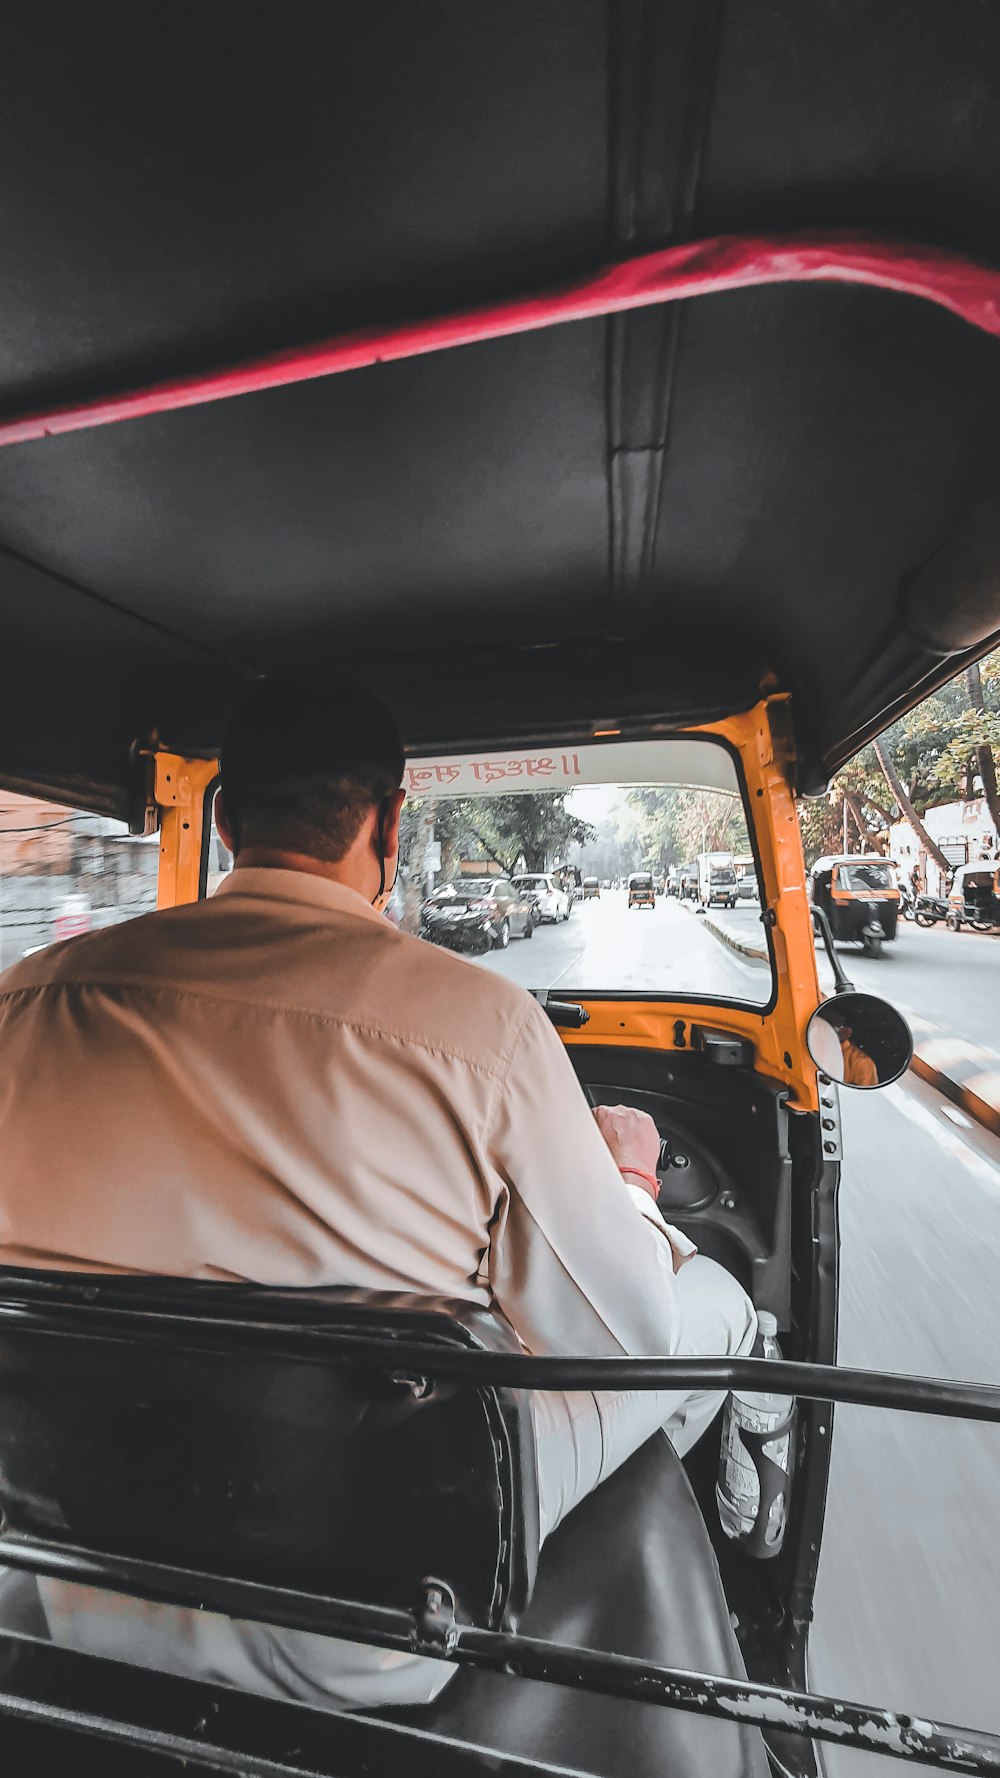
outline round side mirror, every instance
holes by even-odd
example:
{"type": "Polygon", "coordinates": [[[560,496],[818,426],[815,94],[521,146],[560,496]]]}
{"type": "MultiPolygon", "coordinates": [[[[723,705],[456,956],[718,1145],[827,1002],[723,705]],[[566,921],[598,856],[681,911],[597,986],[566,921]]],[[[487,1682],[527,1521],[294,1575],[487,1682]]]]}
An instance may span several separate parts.
{"type": "Polygon", "coordinates": [[[820,1071],[839,1084],[867,1089],[887,1086],[902,1076],[912,1060],[913,1040],[909,1027],[900,1013],[888,1003],[873,995],[851,991],[837,994],[823,1002],[810,1019],[806,1035],[809,1054],[820,1071]]]}

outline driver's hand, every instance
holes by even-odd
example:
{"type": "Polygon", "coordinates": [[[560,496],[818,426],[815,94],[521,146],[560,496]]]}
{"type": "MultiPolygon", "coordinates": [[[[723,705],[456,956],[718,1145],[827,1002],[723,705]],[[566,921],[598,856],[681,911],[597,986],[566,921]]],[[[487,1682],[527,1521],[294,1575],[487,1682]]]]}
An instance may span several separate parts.
{"type": "Polygon", "coordinates": [[[658,1192],[654,1185],[660,1154],[660,1135],[653,1118],[646,1112],[627,1106],[610,1107],[601,1105],[596,1108],[595,1118],[619,1170],[635,1168],[642,1177],[626,1172],[628,1181],[642,1186],[656,1202],[658,1192]]]}

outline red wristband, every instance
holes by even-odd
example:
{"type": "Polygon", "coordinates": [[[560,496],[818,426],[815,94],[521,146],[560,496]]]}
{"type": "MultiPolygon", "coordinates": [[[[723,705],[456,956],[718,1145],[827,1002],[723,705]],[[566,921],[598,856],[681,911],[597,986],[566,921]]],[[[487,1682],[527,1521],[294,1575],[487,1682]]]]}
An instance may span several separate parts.
{"type": "Polygon", "coordinates": [[[653,1188],[657,1196],[660,1189],[660,1182],[656,1176],[634,1167],[623,1166],[618,1169],[622,1175],[630,1174],[640,1178],[653,1188]]]}

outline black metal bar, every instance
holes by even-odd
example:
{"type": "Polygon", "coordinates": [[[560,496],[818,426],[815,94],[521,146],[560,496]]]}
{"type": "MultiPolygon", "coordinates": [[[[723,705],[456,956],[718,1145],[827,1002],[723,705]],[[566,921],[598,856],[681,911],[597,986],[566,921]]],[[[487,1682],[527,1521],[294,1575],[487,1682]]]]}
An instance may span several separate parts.
{"type": "Polygon", "coordinates": [[[788,1393],[805,1399],[879,1407],[1000,1423],[1000,1387],[810,1364],[746,1358],[704,1359],[678,1358],[543,1358],[472,1351],[443,1353],[433,1349],[408,1347],[405,1352],[394,1348],[394,1373],[447,1381],[466,1381],[527,1390],[541,1389],[622,1391],[728,1389],[742,1386],[771,1393],[788,1393]]]}
{"type": "Polygon", "coordinates": [[[849,979],[837,954],[829,919],[824,909],[812,905],[811,910],[813,922],[820,932],[828,959],[832,967],[836,993],[855,992],[853,982],[849,979]]]}
{"type": "Polygon", "coordinates": [[[0,1301],[0,1318],[45,1337],[122,1338],[136,1343],[169,1325],[175,1334],[190,1333],[192,1350],[232,1350],[233,1340],[263,1342],[274,1352],[327,1364],[364,1365],[398,1376],[528,1390],[591,1391],[679,1391],[743,1387],[819,1400],[1000,1423],[999,1386],[788,1361],[739,1358],[540,1357],[499,1353],[414,1340],[381,1338],[305,1323],[218,1319],[130,1307],[126,1310],[96,1304],[87,1309],[87,1327],[81,1326],[80,1305],[71,1305],[64,1328],[57,1325],[62,1306],[49,1301],[38,1309],[0,1301]]]}
{"type": "Polygon", "coordinates": [[[232,1774],[234,1778],[302,1778],[302,1768],[239,1752],[141,1725],[120,1722],[115,1719],[46,1702],[40,1702],[0,1691],[0,1718],[30,1723],[47,1728],[68,1730],[97,1741],[137,1748],[179,1760],[205,1771],[232,1774]]]}
{"type": "Polygon", "coordinates": [[[198,1570],[191,1570],[7,1533],[0,1536],[0,1564],[61,1580],[118,1591],[144,1599],[214,1611],[233,1618],[269,1623],[285,1628],[338,1636],[342,1634],[382,1647],[409,1652],[417,1652],[419,1639],[414,1615],[402,1609],[354,1602],[198,1570]]]}
{"type": "Polygon", "coordinates": [[[1000,1736],[910,1717],[845,1700],[661,1667],[629,1657],[609,1655],[520,1637],[460,1628],[455,1655],[471,1657],[474,1665],[496,1667],[528,1677],[604,1694],[625,1697],[901,1759],[924,1763],[943,1770],[981,1774],[1000,1773],[1000,1736]]]}
{"type": "MultiPolygon", "coordinates": [[[[29,1723],[42,1728],[68,1731],[102,1743],[123,1746],[165,1756],[197,1770],[231,1775],[235,1778],[302,1778],[317,1768],[313,1766],[286,1763],[169,1732],[47,1702],[43,1703],[0,1692],[0,1722],[4,1719],[29,1723]]],[[[470,1761],[479,1753],[482,1773],[502,1774],[502,1778],[592,1778],[578,1769],[535,1761],[518,1761],[467,1745],[470,1761]]],[[[401,1772],[408,1770],[408,1746],[400,1747],[401,1772]]],[[[382,1723],[374,1725],[382,1735],[397,1733],[392,1726],[382,1723]]],[[[330,1712],[331,1721],[336,1721],[336,1713],[330,1712]]],[[[426,1741],[439,1739],[425,1734],[426,1741]]]]}
{"type": "MultiPolygon", "coordinates": [[[[119,1662],[0,1631],[0,1734],[4,1743],[4,1778],[10,1769],[10,1732],[2,1736],[3,1716],[21,1717],[41,1736],[45,1728],[73,1731],[81,1716],[93,1719],[93,1738],[110,1742],[104,1724],[120,1725],[133,1755],[151,1746],[149,1732],[170,1739],[151,1748],[156,1755],[168,1743],[179,1767],[218,1768],[217,1751],[236,1762],[236,1770],[294,1771],[296,1778],[450,1778],[563,1778],[564,1769],[542,1760],[489,1749],[404,1723],[251,1693],[143,1668],[123,1668],[119,1662]],[[26,1702],[42,1713],[37,1722],[19,1707],[26,1702]]],[[[34,1764],[17,1766],[17,1771],[32,1774],[50,1769],[41,1752],[34,1764]]],[[[91,1724],[81,1724],[83,1734],[91,1734],[91,1724]]],[[[573,1770],[566,1778],[582,1778],[573,1770]]]]}
{"type": "MultiPolygon", "coordinates": [[[[199,1770],[230,1775],[234,1778],[301,1778],[317,1769],[314,1764],[292,1764],[172,1732],[46,1701],[39,1701],[0,1691],[0,1718],[27,1723],[46,1729],[69,1731],[95,1741],[155,1753],[199,1770]]],[[[590,1778],[579,1770],[537,1761],[522,1761],[464,1744],[470,1761],[497,1778],[590,1778]]],[[[382,1735],[399,1737],[400,1773],[409,1770],[412,1750],[409,1735],[405,1741],[394,1724],[371,1724],[382,1735]]],[[[339,1721],[339,1712],[328,1712],[331,1728],[339,1721]]],[[[424,1741],[438,1739],[424,1733],[424,1741]]]]}
{"type": "Polygon", "coordinates": [[[986,1775],[1000,1773],[1000,1736],[911,1717],[849,1701],[666,1667],[633,1658],[461,1625],[443,1608],[440,1626],[429,1625],[427,1607],[408,1612],[267,1587],[220,1576],[94,1554],[26,1540],[0,1539],[0,1558],[9,1565],[246,1618],[338,1636],[610,1696],[615,1696],[928,1764],[944,1770],[986,1775]]]}

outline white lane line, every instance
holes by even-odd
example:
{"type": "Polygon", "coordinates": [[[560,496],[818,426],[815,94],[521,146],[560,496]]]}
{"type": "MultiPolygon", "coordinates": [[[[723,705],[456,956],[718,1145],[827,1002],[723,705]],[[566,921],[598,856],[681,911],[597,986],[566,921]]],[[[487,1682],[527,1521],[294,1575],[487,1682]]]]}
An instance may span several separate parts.
{"type": "Polygon", "coordinates": [[[1000,1168],[990,1161],[955,1131],[948,1128],[939,1117],[901,1084],[897,1084],[883,1090],[883,1097],[900,1115],[932,1137],[939,1147],[951,1160],[959,1162],[970,1174],[994,1196],[1000,1199],[1000,1168]]]}

